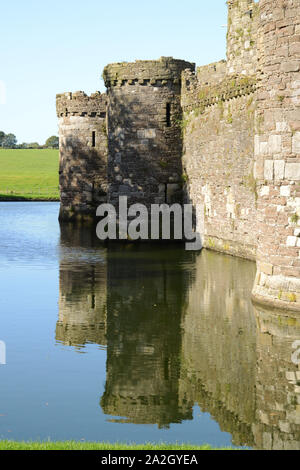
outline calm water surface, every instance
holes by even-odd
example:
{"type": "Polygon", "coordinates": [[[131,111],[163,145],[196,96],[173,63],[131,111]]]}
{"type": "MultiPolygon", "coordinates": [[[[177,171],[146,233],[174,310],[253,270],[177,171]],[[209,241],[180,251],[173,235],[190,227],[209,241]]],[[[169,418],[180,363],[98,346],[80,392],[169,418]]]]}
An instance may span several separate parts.
{"type": "Polygon", "coordinates": [[[261,448],[300,448],[300,369],[291,360],[293,342],[300,337],[300,320],[253,307],[249,299],[255,274],[255,263],[207,251],[200,253],[186,252],[181,245],[101,245],[91,230],[76,230],[68,224],[60,228],[57,221],[59,205],[55,203],[0,203],[0,339],[6,343],[7,365],[0,365],[0,438],[23,440],[63,440],[67,439],[136,442],[154,441],[207,443],[218,446],[234,445],[261,448]]]}

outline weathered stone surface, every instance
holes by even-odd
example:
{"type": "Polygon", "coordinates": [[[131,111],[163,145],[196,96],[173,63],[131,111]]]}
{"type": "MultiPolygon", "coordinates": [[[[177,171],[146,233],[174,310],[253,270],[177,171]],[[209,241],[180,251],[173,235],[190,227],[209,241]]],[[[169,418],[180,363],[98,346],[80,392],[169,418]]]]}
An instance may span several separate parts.
{"type": "Polygon", "coordinates": [[[300,162],[298,163],[286,163],[285,171],[285,175],[286,179],[291,180],[300,180],[300,162]]]}
{"type": "MultiPolygon", "coordinates": [[[[257,74],[258,82],[258,92],[256,120],[257,124],[256,139],[260,142],[268,142],[268,148],[256,153],[256,162],[259,167],[270,168],[274,159],[274,181],[270,171],[264,174],[264,179],[260,177],[257,182],[258,187],[264,187],[268,179],[269,193],[263,198],[259,197],[257,201],[258,239],[258,272],[254,289],[256,299],[289,308],[300,308],[300,285],[292,281],[299,279],[300,273],[298,263],[300,242],[295,227],[298,223],[298,182],[300,178],[300,162],[299,158],[300,148],[299,130],[300,118],[300,101],[298,96],[300,73],[300,64],[298,56],[299,47],[295,46],[299,41],[297,30],[299,26],[300,1],[259,0],[260,19],[258,25],[260,69],[257,74]],[[274,273],[269,275],[263,281],[259,274],[262,263],[272,263],[274,273]],[[274,19],[274,11],[280,12],[280,19],[274,19]],[[272,118],[276,122],[276,126],[272,128],[272,118]]],[[[282,429],[286,426],[282,422],[282,429]]]]}
{"type": "Polygon", "coordinates": [[[258,39],[257,34],[257,30],[259,18],[259,9],[257,4],[251,0],[228,0],[228,21],[227,44],[227,70],[229,74],[255,75],[257,61],[256,57],[257,53],[257,43],[258,39]]]}

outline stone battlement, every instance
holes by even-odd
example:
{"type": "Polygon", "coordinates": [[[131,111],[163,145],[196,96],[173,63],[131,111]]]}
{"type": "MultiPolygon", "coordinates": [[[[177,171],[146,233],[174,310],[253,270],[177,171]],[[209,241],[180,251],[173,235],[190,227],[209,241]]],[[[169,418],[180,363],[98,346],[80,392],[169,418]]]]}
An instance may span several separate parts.
{"type": "MultiPolygon", "coordinates": [[[[224,60],[221,61],[202,66],[196,68],[196,72],[194,74],[197,78],[199,84],[205,85],[214,84],[218,83],[223,80],[226,73],[227,62],[224,60]]],[[[190,72],[186,71],[186,75],[190,72]]]]}
{"type": "Polygon", "coordinates": [[[195,64],[181,60],[178,60],[171,57],[162,57],[158,60],[137,61],[132,63],[125,62],[121,63],[110,64],[106,66],[103,72],[103,78],[107,87],[118,85],[122,85],[126,83],[132,84],[137,83],[142,85],[145,84],[155,85],[159,80],[163,86],[169,81],[172,81],[178,84],[181,78],[181,72],[186,69],[195,70],[195,64]]]}
{"type": "Polygon", "coordinates": [[[68,92],[61,94],[56,94],[56,108],[58,117],[72,115],[82,115],[80,116],[89,115],[95,115],[105,117],[107,104],[107,98],[106,94],[102,94],[99,92],[94,93],[89,96],[82,91],[73,92],[68,92]]]}
{"type": "Polygon", "coordinates": [[[231,76],[223,77],[223,80],[214,85],[210,84],[204,85],[201,81],[199,82],[198,76],[187,71],[183,72],[183,81],[182,106],[184,111],[189,111],[195,109],[199,109],[202,113],[205,107],[221,103],[236,98],[254,93],[256,90],[256,79],[252,77],[231,76]]]}

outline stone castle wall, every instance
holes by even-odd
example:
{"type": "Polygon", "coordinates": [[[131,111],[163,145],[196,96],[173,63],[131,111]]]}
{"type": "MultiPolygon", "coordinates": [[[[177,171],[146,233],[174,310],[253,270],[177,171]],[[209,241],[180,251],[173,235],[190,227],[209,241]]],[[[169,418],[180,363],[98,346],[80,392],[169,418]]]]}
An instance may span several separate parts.
{"type": "Polygon", "coordinates": [[[251,0],[228,0],[227,60],[196,68],[196,73],[184,70],[182,81],[182,97],[184,142],[183,149],[183,167],[186,183],[186,195],[189,202],[204,205],[204,224],[201,235],[204,247],[248,258],[255,259],[257,246],[256,208],[257,202],[256,183],[253,175],[254,161],[254,134],[256,99],[257,39],[258,5],[251,0]]]}
{"type": "Polygon", "coordinates": [[[95,214],[95,206],[104,199],[117,205],[119,196],[128,196],[128,204],[139,202],[145,204],[182,202],[182,196],[194,205],[201,204],[204,211],[204,223],[201,228],[204,246],[222,252],[258,260],[258,270],[253,294],[257,300],[266,300],[281,307],[300,309],[300,191],[300,117],[299,113],[300,63],[299,39],[300,35],[300,0],[228,0],[227,60],[194,69],[194,64],[167,57],[154,61],[111,64],[105,68],[103,76],[108,94],[88,97],[83,93],[58,95],[57,108],[60,121],[61,151],[60,177],[61,195],[61,219],[70,219],[95,214]],[[91,137],[96,131],[96,146],[91,149],[91,137]]]}
{"type": "Polygon", "coordinates": [[[260,58],[260,68],[258,72],[259,84],[258,88],[255,142],[255,176],[259,193],[257,217],[258,223],[258,271],[254,291],[255,298],[283,305],[289,303],[291,307],[300,308],[300,261],[299,254],[300,242],[299,238],[300,228],[300,91],[300,0],[273,1],[260,0],[260,26],[259,30],[260,40],[259,52],[260,58]]]}
{"type": "Polygon", "coordinates": [[[188,71],[184,73],[182,100],[183,104],[184,141],[183,162],[184,172],[186,176],[186,189],[188,200],[195,204],[202,204],[204,208],[204,229],[201,235],[204,246],[255,260],[257,239],[256,220],[256,188],[253,176],[254,128],[255,94],[255,80],[248,78],[231,77],[227,78],[224,74],[221,82],[218,75],[212,78],[213,82],[207,85],[201,81],[201,69],[195,76],[188,71]]]}

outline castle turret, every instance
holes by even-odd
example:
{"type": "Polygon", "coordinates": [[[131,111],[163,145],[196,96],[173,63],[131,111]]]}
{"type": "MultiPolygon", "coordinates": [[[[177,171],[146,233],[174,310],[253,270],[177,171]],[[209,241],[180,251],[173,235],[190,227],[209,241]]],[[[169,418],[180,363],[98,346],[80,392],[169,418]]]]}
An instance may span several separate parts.
{"type": "Polygon", "coordinates": [[[156,61],[137,61],[133,63],[125,63],[111,64],[105,67],[103,75],[108,91],[108,145],[109,149],[108,166],[108,178],[109,182],[108,197],[109,202],[117,205],[119,196],[128,196],[128,203],[140,202],[147,205],[153,203],[176,202],[181,200],[182,166],[181,107],[180,103],[181,85],[181,74],[183,70],[188,69],[194,70],[194,64],[180,60],[166,57],[156,61]]]}
{"type": "Polygon", "coordinates": [[[256,119],[255,156],[256,161],[255,170],[258,198],[257,202],[258,234],[257,271],[254,293],[256,299],[287,308],[300,308],[300,158],[300,98],[299,94],[300,78],[300,45],[299,41],[300,25],[300,0],[260,0],[260,67],[258,97],[256,119]]]}
{"type": "Polygon", "coordinates": [[[227,70],[229,74],[233,74],[254,75],[257,67],[257,39],[258,9],[258,3],[253,0],[228,0],[228,21],[227,44],[227,70]]]}
{"type": "Polygon", "coordinates": [[[58,94],[56,100],[57,113],[59,120],[60,150],[60,189],[61,199],[60,220],[69,220],[93,217],[99,203],[106,201],[107,185],[107,146],[106,115],[107,97],[98,92],[89,96],[82,91],[74,93],[58,94]]]}

